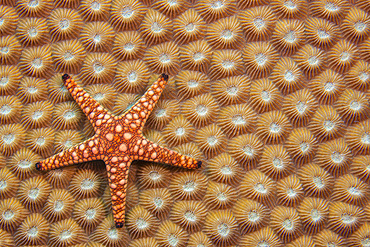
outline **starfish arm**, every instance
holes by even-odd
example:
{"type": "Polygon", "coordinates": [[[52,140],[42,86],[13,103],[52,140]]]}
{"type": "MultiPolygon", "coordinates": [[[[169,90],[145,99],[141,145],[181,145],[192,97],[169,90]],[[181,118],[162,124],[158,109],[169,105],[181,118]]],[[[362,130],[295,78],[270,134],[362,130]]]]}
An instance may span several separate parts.
{"type": "Polygon", "coordinates": [[[114,156],[107,156],[104,160],[106,164],[111,196],[112,202],[112,206],[115,223],[117,228],[123,227],[125,220],[126,198],[129,168],[131,164],[131,159],[127,156],[120,157],[114,156]]]}
{"type": "Polygon", "coordinates": [[[159,99],[162,92],[168,80],[168,75],[162,74],[157,81],[152,84],[151,86],[145,93],[125,114],[120,117],[127,120],[125,121],[132,121],[136,122],[132,126],[136,129],[142,130],[148,117],[153,110],[155,105],[159,99]]]}
{"type": "Polygon", "coordinates": [[[103,150],[100,146],[98,139],[95,136],[79,144],[61,152],[42,161],[36,163],[36,169],[39,170],[45,171],[59,168],[70,165],[93,160],[101,159],[102,155],[102,150],[103,150]]]}
{"type": "Polygon", "coordinates": [[[94,127],[95,128],[99,126],[103,123],[107,121],[107,119],[112,117],[112,114],[110,113],[103,107],[82,88],[67,74],[64,74],[62,77],[64,83],[66,87],[69,91],[74,99],[88,118],[94,127]]]}
{"type": "Polygon", "coordinates": [[[171,165],[189,169],[193,169],[200,168],[202,163],[201,161],[198,161],[188,156],[180,154],[174,151],[161,146],[143,137],[139,139],[133,149],[132,159],[136,160],[140,160],[156,162],[163,163],[171,165]]]}

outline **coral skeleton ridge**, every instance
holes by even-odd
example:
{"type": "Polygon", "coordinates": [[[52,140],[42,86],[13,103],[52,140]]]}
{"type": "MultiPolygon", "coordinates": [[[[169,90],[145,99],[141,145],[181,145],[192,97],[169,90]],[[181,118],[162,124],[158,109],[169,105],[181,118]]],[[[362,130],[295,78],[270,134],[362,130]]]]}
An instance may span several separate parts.
{"type": "Polygon", "coordinates": [[[133,160],[140,160],[163,163],[175,166],[191,169],[195,169],[200,167],[202,162],[163,147],[149,140],[143,136],[142,130],[146,121],[158,100],[168,80],[168,75],[162,74],[159,78],[133,106],[121,116],[115,116],[103,107],[83,89],[66,73],[62,78],[64,83],[74,99],[81,108],[93,126],[95,131],[95,135],[85,141],[40,162],[36,163],[36,170],[45,171],[83,162],[97,160],[103,160],[106,166],[112,201],[112,206],[115,223],[117,228],[123,227],[125,219],[126,199],[126,195],[128,184],[128,177],[130,165],[133,160]]]}

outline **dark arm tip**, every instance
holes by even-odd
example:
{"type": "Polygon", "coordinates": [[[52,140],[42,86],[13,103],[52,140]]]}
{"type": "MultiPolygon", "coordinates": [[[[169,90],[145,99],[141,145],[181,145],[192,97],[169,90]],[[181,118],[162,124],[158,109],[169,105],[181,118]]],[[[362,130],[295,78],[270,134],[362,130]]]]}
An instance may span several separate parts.
{"type": "Polygon", "coordinates": [[[64,81],[70,78],[71,77],[67,74],[64,74],[62,77],[63,82],[64,81]]]}
{"type": "Polygon", "coordinates": [[[35,164],[36,169],[40,171],[41,170],[41,166],[40,162],[39,162],[35,164]]]}
{"type": "Polygon", "coordinates": [[[199,161],[197,162],[198,168],[201,168],[202,162],[203,161],[199,161]]]}
{"type": "Polygon", "coordinates": [[[162,78],[163,76],[163,79],[167,81],[169,77],[168,75],[163,73],[161,76],[162,78]]]}
{"type": "Polygon", "coordinates": [[[116,228],[122,228],[124,224],[122,222],[118,222],[117,224],[116,222],[116,228]]]}

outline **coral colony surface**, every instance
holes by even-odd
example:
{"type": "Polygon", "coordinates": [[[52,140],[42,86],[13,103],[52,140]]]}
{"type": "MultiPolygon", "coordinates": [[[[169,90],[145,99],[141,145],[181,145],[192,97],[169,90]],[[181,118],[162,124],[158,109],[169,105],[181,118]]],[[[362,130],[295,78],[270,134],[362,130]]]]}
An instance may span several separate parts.
{"type": "Polygon", "coordinates": [[[370,246],[370,4],[369,0],[114,0],[0,0],[0,246],[111,247],[177,247],[214,246],[279,247],[370,246]],[[46,171],[37,171],[35,164],[84,141],[93,136],[96,130],[86,116],[87,109],[79,106],[63,83],[62,76],[67,73],[105,109],[118,116],[123,114],[134,105],[162,73],[170,75],[160,98],[144,126],[143,135],[153,142],[203,163],[201,168],[191,170],[152,162],[138,161],[132,162],[124,188],[125,212],[119,214],[125,221],[117,228],[108,176],[112,171],[100,159],[46,171]]]}

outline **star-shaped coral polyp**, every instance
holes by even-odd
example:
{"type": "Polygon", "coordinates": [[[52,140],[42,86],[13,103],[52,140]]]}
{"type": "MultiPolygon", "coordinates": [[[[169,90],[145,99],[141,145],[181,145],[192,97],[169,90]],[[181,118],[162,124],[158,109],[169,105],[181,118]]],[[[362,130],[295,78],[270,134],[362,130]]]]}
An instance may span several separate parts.
{"type": "Polygon", "coordinates": [[[160,77],[132,107],[121,116],[116,116],[105,109],[94,99],[80,87],[76,83],[69,75],[65,74],[62,77],[64,83],[76,102],[77,102],[92,124],[95,131],[95,135],[89,139],[67,150],[63,151],[36,164],[36,169],[44,171],[59,168],[69,165],[95,160],[103,160],[106,166],[112,201],[112,206],[115,223],[117,228],[123,227],[125,218],[126,195],[129,169],[130,165],[133,160],[142,160],[163,163],[190,169],[200,168],[202,162],[163,147],[145,138],[142,134],[142,130],[149,115],[152,111],[162,92],[168,80],[168,75],[162,74],[160,77]]]}

